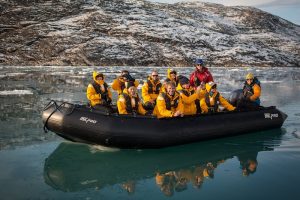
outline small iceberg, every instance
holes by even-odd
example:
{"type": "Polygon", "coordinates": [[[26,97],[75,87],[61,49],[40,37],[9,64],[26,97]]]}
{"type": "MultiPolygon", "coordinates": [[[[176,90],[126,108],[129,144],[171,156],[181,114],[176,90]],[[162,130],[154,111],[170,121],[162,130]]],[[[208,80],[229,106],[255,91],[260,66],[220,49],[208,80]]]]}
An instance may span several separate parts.
{"type": "Polygon", "coordinates": [[[33,95],[33,92],[30,90],[18,90],[14,89],[16,90],[8,90],[0,91],[0,96],[16,95],[20,96],[23,95],[33,95]]]}

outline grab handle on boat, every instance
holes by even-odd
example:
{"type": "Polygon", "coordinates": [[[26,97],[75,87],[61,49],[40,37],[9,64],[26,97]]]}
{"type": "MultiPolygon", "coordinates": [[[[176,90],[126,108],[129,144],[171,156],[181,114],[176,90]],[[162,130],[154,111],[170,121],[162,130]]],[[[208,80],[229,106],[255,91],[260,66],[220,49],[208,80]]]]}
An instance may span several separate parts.
{"type": "Polygon", "coordinates": [[[56,101],[52,100],[43,108],[43,111],[47,110],[53,103],[57,108],[57,104],[56,101]]]}
{"type": "Polygon", "coordinates": [[[72,113],[73,113],[74,109],[75,109],[76,105],[68,103],[69,102],[63,102],[58,106],[59,105],[55,102],[57,101],[51,100],[45,107],[43,110],[44,111],[48,109],[51,105],[55,105],[55,108],[47,118],[44,124],[44,127],[43,128],[45,133],[49,132],[48,131],[47,124],[52,115],[58,110],[59,111],[62,113],[63,111],[59,109],[67,104],[72,105],[72,108],[70,112],[64,114],[68,115],[72,113]]]}

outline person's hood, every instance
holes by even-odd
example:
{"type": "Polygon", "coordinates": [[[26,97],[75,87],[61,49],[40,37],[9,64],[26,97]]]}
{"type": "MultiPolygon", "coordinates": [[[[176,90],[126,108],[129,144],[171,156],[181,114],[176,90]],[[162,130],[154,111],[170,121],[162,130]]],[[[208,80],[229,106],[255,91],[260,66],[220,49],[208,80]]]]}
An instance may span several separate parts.
{"type": "Polygon", "coordinates": [[[215,85],[218,85],[214,82],[208,82],[210,83],[206,83],[206,86],[205,84],[207,92],[210,92],[211,88],[215,85]]]}
{"type": "Polygon", "coordinates": [[[171,81],[172,80],[170,74],[172,72],[176,72],[176,76],[177,74],[176,70],[172,69],[168,69],[167,72],[167,79],[168,77],[171,81]]]}
{"type": "Polygon", "coordinates": [[[93,74],[93,80],[99,84],[103,84],[104,82],[105,77],[102,73],[94,71],[93,74]],[[102,75],[103,79],[103,80],[100,81],[96,80],[96,77],[100,75],[102,75]]]}

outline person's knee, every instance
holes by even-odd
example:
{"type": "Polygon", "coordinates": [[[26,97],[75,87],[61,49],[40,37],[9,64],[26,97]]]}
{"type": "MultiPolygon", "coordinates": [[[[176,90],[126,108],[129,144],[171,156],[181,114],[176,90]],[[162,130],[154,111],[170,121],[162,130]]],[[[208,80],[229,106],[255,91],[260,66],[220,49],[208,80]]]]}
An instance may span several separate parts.
{"type": "Polygon", "coordinates": [[[153,110],[155,106],[153,103],[149,102],[145,102],[144,104],[144,108],[147,110],[153,110]]]}
{"type": "Polygon", "coordinates": [[[93,110],[94,109],[98,111],[103,112],[105,114],[109,114],[113,113],[113,108],[110,106],[102,105],[98,104],[98,105],[93,106],[93,110]]]}

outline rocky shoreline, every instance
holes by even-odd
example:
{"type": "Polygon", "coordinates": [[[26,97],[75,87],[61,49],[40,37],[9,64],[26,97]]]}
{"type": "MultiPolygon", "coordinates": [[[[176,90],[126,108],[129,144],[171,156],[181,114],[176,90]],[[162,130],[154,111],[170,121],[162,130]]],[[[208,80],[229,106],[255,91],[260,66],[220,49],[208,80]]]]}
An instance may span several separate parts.
{"type": "Polygon", "coordinates": [[[0,5],[0,65],[4,66],[9,65],[34,66],[39,65],[46,66],[50,65],[59,66],[128,66],[191,66],[195,58],[200,57],[204,58],[210,66],[220,66],[231,67],[240,66],[285,67],[289,66],[300,67],[300,26],[296,25],[281,18],[251,7],[228,7],[218,4],[191,2],[172,4],[151,3],[143,0],[37,0],[33,1],[19,0],[1,0],[0,5]]]}

